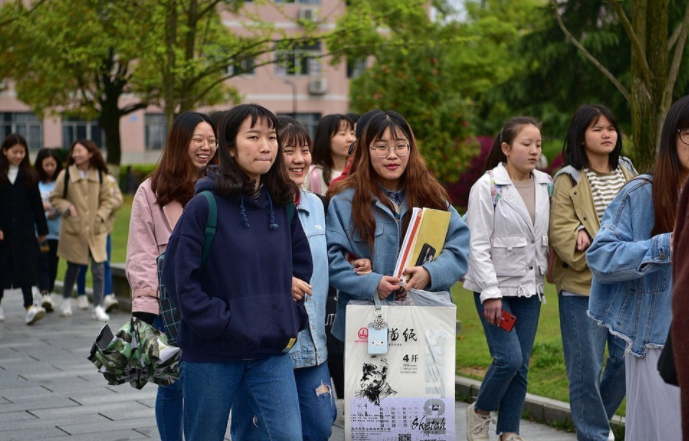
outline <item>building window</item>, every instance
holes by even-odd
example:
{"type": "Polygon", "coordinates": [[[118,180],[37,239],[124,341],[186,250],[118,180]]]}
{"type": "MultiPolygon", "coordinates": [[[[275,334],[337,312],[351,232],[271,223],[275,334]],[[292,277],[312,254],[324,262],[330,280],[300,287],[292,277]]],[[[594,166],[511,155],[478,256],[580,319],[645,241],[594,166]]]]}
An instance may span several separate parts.
{"type": "Polygon", "coordinates": [[[321,74],[321,43],[317,42],[312,44],[302,44],[290,49],[276,51],[276,61],[275,74],[281,76],[294,76],[298,75],[307,76],[320,76],[321,74]]]}
{"type": "Polygon", "coordinates": [[[146,149],[155,150],[163,149],[165,145],[167,134],[167,128],[166,119],[164,114],[151,114],[147,113],[145,116],[145,145],[146,149]]]}
{"type": "Polygon", "coordinates": [[[246,58],[238,62],[229,65],[227,71],[228,76],[236,76],[241,75],[243,76],[254,75],[254,57],[249,57],[251,58],[246,58]]]}
{"type": "Polygon", "coordinates": [[[362,74],[366,70],[367,66],[366,59],[359,59],[347,62],[347,78],[356,78],[362,74]]]}
{"type": "Polygon", "coordinates": [[[72,117],[62,117],[62,146],[68,148],[78,139],[85,139],[92,140],[102,150],[105,148],[106,144],[105,134],[99,126],[97,121],[87,121],[72,117]]]}
{"type": "Polygon", "coordinates": [[[26,139],[30,150],[40,150],[43,146],[43,132],[42,121],[34,113],[26,112],[0,112],[0,139],[3,139],[10,134],[15,133],[21,135],[26,139]]]}
{"type": "MultiPolygon", "coordinates": [[[[321,113],[297,113],[296,118],[308,131],[312,141],[314,140],[316,128],[321,118],[321,113]]],[[[294,117],[294,113],[278,113],[278,115],[283,115],[287,116],[294,117]]]]}

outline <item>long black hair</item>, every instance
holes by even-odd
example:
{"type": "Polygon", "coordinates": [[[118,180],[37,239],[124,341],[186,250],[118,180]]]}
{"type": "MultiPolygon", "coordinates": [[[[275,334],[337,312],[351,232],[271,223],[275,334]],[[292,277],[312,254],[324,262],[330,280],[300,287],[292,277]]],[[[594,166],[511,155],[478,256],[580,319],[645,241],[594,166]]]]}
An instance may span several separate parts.
{"type": "Polygon", "coordinates": [[[507,162],[507,158],[502,149],[502,143],[506,143],[510,147],[517,136],[525,125],[533,125],[540,130],[541,124],[536,120],[530,117],[522,116],[518,116],[509,119],[495,136],[488,156],[485,163],[485,169],[490,170],[494,168],[500,163],[507,162]]]}
{"type": "Polygon", "coordinates": [[[47,148],[42,148],[38,153],[34,165],[35,169],[41,182],[48,182],[55,181],[60,172],[63,168],[63,165],[59,155],[57,153],[57,149],[47,148]],[[55,171],[51,177],[47,176],[44,170],[43,165],[43,161],[48,158],[53,158],[56,162],[57,165],[55,171]]]}
{"type": "Polygon", "coordinates": [[[610,110],[604,106],[600,105],[583,105],[577,110],[570,123],[563,145],[562,153],[563,157],[564,165],[570,165],[579,170],[590,166],[588,158],[585,149],[585,138],[586,130],[598,122],[601,117],[605,117],[615,129],[618,134],[616,143],[614,148],[609,155],[609,164],[612,170],[617,169],[622,148],[622,137],[616,119],[610,110]]]}
{"type": "Polygon", "coordinates": [[[330,185],[334,162],[332,157],[331,144],[332,139],[344,123],[346,130],[353,130],[354,124],[348,117],[342,114],[331,114],[323,117],[319,122],[316,129],[312,151],[313,163],[319,165],[323,168],[323,178],[326,185],[330,185]]]}
{"type": "Polygon", "coordinates": [[[25,186],[30,187],[36,184],[38,178],[30,163],[28,145],[26,139],[22,136],[18,134],[9,134],[4,140],[0,148],[3,151],[0,154],[0,187],[9,181],[8,175],[9,169],[9,162],[5,154],[9,149],[17,145],[24,147],[25,155],[18,167],[21,177],[23,177],[25,186]]]}
{"type": "MultiPolygon", "coordinates": [[[[238,196],[243,193],[249,195],[256,191],[255,184],[241,168],[230,152],[236,152],[237,147],[236,140],[240,129],[245,120],[250,120],[252,128],[261,119],[272,129],[278,130],[278,122],[276,116],[269,110],[262,106],[255,104],[241,104],[218,116],[218,142],[219,166],[216,174],[214,188],[219,195],[228,196],[238,196]]],[[[278,148],[275,161],[267,173],[261,176],[261,182],[274,202],[280,205],[285,205],[293,200],[298,189],[288,176],[283,156],[278,148]]],[[[278,135],[277,145],[281,145],[278,135]]]]}

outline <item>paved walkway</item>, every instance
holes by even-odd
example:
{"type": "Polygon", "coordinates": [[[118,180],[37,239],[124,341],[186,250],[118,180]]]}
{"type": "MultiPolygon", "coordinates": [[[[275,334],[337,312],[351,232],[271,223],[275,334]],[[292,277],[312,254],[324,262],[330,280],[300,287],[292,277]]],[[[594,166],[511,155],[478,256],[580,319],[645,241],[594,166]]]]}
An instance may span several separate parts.
{"type": "MultiPolygon", "coordinates": [[[[91,320],[90,311],[80,311],[73,305],[74,316],[65,319],[52,312],[34,326],[25,326],[21,295],[18,290],[7,290],[2,302],[6,318],[0,325],[0,441],[51,439],[70,441],[105,441],[150,439],[159,440],[154,413],[156,386],[151,383],[139,391],[127,385],[109,386],[86,357],[102,323],[91,320]]],[[[522,421],[522,434],[528,441],[568,441],[577,439],[574,435],[557,431],[548,426],[522,421]]],[[[465,403],[457,402],[456,406],[457,440],[465,440],[465,403]]],[[[344,440],[344,424],[342,418],[342,403],[340,399],[340,413],[330,440],[344,440]]],[[[115,330],[128,320],[129,313],[116,312],[111,315],[111,327],[115,330]]]]}

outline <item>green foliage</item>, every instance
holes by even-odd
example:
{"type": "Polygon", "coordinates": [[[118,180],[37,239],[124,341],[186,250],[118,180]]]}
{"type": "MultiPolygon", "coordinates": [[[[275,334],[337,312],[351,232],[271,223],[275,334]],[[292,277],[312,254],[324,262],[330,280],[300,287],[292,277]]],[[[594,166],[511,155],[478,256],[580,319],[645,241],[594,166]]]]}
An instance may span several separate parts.
{"type": "MultiPolygon", "coordinates": [[[[433,1],[436,11],[434,19],[429,18],[428,2],[419,0],[354,0],[338,22],[338,30],[328,44],[329,51],[351,60],[373,56],[371,67],[350,84],[351,105],[355,111],[364,112],[373,108],[392,109],[402,114],[410,123],[429,166],[440,179],[450,182],[455,180],[478,151],[476,143],[470,141],[473,134],[485,134],[486,128],[503,124],[486,124],[480,114],[482,97],[524,67],[519,59],[510,58],[510,52],[516,41],[533,27],[531,12],[540,3],[535,0],[517,0],[508,2],[493,0],[467,2],[467,21],[459,22],[454,19],[454,12],[447,2],[433,1]]],[[[500,109],[496,102],[491,108],[500,109]]]]}

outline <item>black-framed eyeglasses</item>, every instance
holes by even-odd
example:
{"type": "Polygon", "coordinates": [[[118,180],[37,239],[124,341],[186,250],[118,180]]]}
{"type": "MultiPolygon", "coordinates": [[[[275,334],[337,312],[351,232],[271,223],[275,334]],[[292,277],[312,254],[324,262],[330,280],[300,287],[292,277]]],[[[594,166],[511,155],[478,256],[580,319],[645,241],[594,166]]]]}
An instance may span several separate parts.
{"type": "Polygon", "coordinates": [[[376,156],[382,158],[386,158],[389,156],[391,149],[394,149],[396,155],[400,157],[404,157],[409,153],[410,145],[407,143],[399,143],[393,146],[389,146],[385,144],[376,144],[370,149],[375,152],[376,156]]]}
{"type": "Polygon", "coordinates": [[[681,142],[687,145],[689,145],[689,128],[682,128],[684,129],[679,129],[677,130],[681,142]]]}

